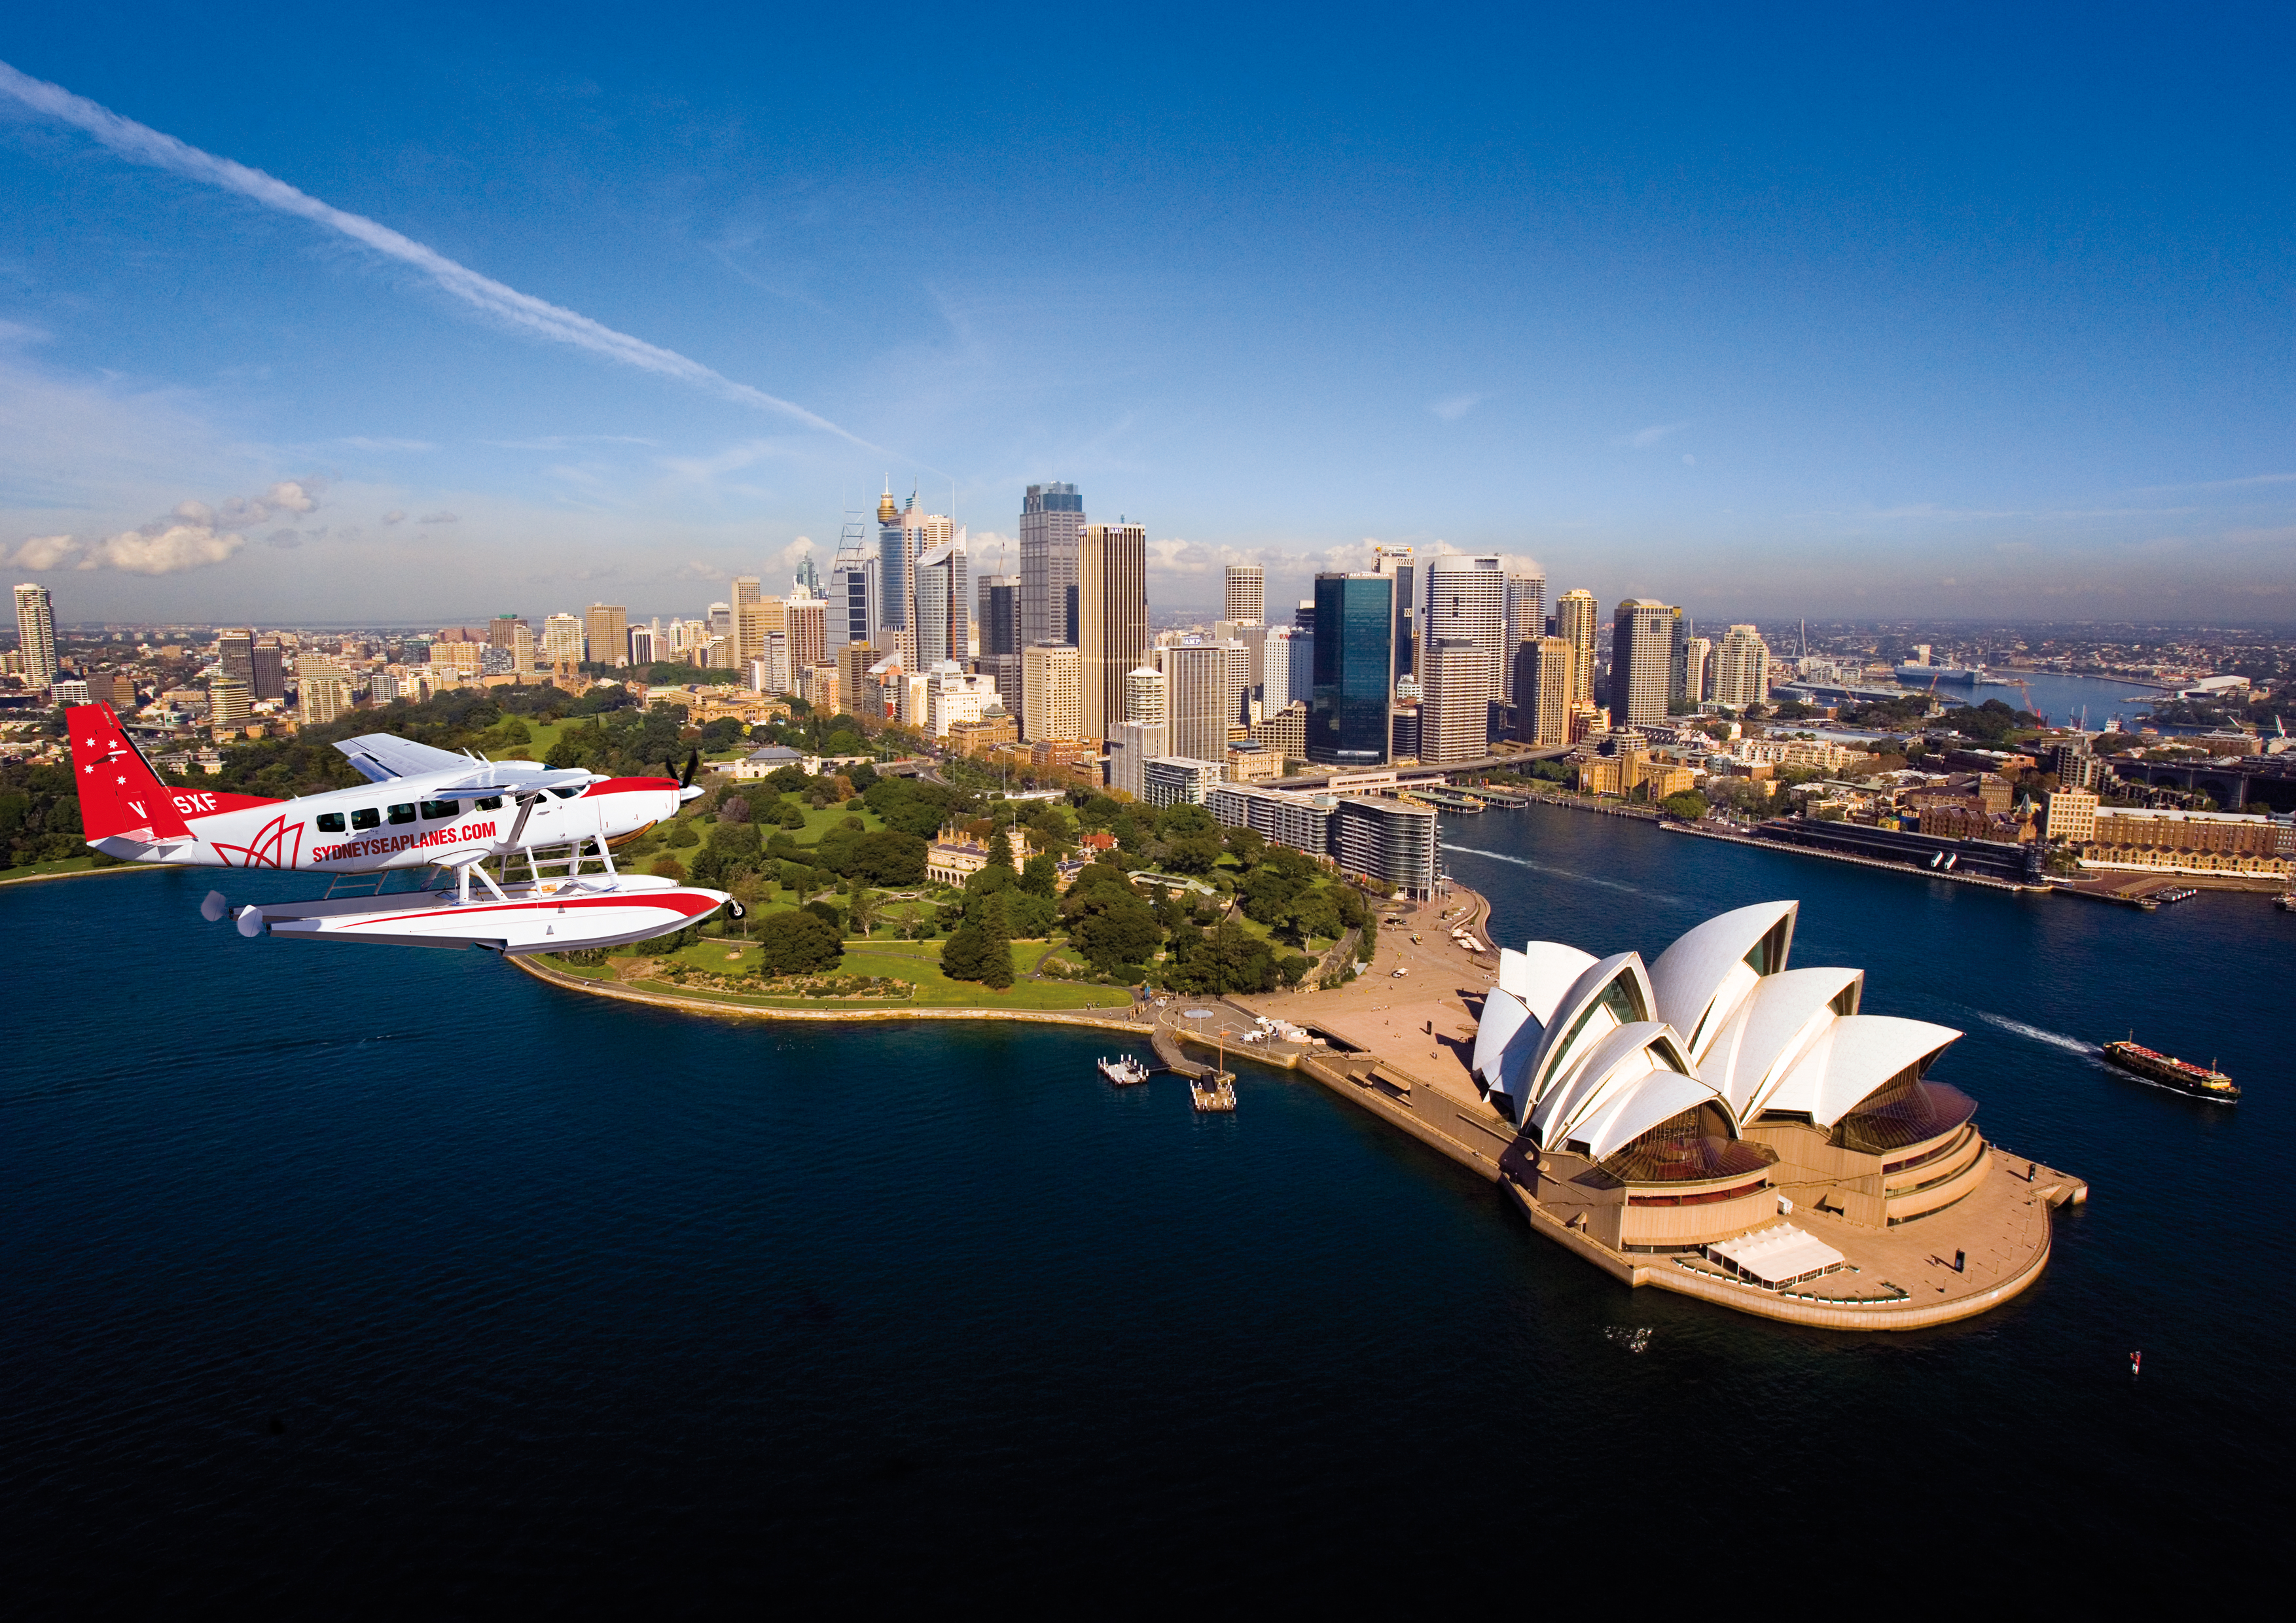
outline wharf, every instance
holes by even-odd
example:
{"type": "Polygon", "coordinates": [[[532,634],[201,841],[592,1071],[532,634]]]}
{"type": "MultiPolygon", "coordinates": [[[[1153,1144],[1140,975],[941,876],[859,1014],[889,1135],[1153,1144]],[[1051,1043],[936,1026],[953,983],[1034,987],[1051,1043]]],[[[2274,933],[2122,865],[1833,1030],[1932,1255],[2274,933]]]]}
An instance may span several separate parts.
{"type": "Polygon", "coordinates": [[[2023,895],[2047,895],[2059,887],[2046,884],[2028,885],[1977,874],[1926,867],[1914,862],[1902,863],[1799,844],[1781,840],[1763,840],[1677,821],[1661,821],[1659,826],[1664,831],[1744,845],[1757,848],[1856,865],[1887,872],[2023,895]]]}

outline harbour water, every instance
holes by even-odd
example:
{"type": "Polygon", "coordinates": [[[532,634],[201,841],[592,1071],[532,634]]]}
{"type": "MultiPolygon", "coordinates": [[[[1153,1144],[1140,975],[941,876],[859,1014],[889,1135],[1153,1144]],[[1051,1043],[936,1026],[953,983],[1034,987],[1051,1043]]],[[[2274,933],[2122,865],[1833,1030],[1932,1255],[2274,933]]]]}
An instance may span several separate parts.
{"type": "MultiPolygon", "coordinates": [[[[2112,718],[2119,717],[2132,732],[2165,692],[2151,684],[2121,679],[2040,672],[2013,673],[2003,671],[1976,684],[1939,684],[1935,692],[1946,703],[1980,705],[1995,699],[2019,709],[2030,708],[2055,725],[2080,725],[2085,713],[2088,731],[2104,731],[2112,718]],[[2021,677],[2022,688],[2003,679],[2012,674],[2021,677]]],[[[1901,678],[1899,684],[1912,691],[1925,691],[1928,684],[1901,678]]]]}
{"type": "Polygon", "coordinates": [[[1682,1584],[1790,1594],[1797,1571],[1864,1596],[2205,1598],[2254,1577],[2279,1530],[2290,1299],[2273,1266],[2289,1085],[2279,1060],[2296,925],[2258,898],[2208,897],[2152,915],[1974,889],[1663,833],[1635,821],[1539,807],[1446,820],[1453,873],[1494,899],[1496,935],[1652,951],[1712,911],[1777,895],[1803,900],[1794,961],[1866,966],[1868,1006],[1966,1029],[1937,1073],[1979,1096],[1988,1133],[2089,1179],[2041,1283],[1992,1316],[1896,1340],[1808,1332],[1616,1284],[1531,1234],[1496,1192],[1304,1080],[1242,1064],[1235,1115],[1196,1115],[1178,1078],[1118,1090],[1095,1074],[1106,1037],[1030,1028],[738,1029],[564,995],[483,955],[249,942],[196,916],[204,880],[161,873],[0,889],[12,1015],[0,1112],[0,1510],[16,1611],[172,1606],[447,1612],[1000,1595],[1100,1608],[1152,1601],[1335,1603],[1644,1592],[1669,1563],[1682,1584]],[[2220,1062],[2248,1091],[2235,1111],[2147,1087],[2099,1063],[2089,1045],[2130,1029],[2156,1048],[2220,1062]]]}

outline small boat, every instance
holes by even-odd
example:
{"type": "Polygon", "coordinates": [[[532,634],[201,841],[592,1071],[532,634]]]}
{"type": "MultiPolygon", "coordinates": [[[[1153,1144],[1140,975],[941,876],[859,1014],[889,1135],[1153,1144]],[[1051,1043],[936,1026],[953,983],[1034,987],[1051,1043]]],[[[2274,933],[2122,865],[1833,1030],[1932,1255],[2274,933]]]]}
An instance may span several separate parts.
{"type": "Polygon", "coordinates": [[[2158,1085],[2214,1102],[2236,1104],[2243,1092],[2224,1073],[2185,1062],[2135,1044],[2133,1039],[2108,1042],[2102,1046],[2106,1062],[2158,1085]]]}
{"type": "Polygon", "coordinates": [[[2275,905],[2277,909],[2285,913],[2296,914],[2296,892],[2280,894],[2275,900],[2275,905]]]}
{"type": "Polygon", "coordinates": [[[1112,1059],[1103,1055],[1097,1062],[1099,1071],[1113,1085],[1121,1086],[1146,1082],[1151,1073],[1149,1068],[1136,1056],[1128,1054],[1112,1059]]]}

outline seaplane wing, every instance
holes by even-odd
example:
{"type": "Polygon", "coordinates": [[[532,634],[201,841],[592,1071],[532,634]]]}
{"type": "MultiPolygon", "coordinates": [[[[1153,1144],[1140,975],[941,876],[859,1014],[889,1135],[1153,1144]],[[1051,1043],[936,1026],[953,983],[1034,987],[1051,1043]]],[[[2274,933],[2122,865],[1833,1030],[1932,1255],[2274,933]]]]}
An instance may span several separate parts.
{"type": "Polygon", "coordinates": [[[349,759],[351,765],[372,783],[381,783],[390,779],[463,770],[472,764],[469,756],[379,733],[335,742],[334,747],[349,759]]]}

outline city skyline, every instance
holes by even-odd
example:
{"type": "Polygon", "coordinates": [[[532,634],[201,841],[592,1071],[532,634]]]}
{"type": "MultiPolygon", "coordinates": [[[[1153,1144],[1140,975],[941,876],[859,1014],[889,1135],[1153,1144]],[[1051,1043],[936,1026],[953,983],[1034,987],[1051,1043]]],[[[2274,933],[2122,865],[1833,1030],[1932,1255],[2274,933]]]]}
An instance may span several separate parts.
{"type": "MultiPolygon", "coordinates": [[[[1895,614],[2283,622],[2296,617],[2296,453],[2288,442],[2286,175],[2265,64],[2285,54],[2284,16],[2187,18],[2173,32],[2103,24],[2073,50],[2036,20],[1969,39],[1967,20],[1839,20],[1830,34],[1680,12],[1660,31],[1602,20],[1479,19],[1495,48],[1523,42],[1536,93],[1464,106],[1449,92],[1443,37],[1320,45],[1313,70],[1269,83],[1252,51],[1200,52],[1189,26],[1156,43],[1088,22],[1066,41],[1079,72],[1123,65],[1139,103],[1126,121],[989,93],[856,119],[832,76],[758,64],[807,56],[803,20],[698,53],[676,35],[578,18],[543,45],[516,12],[361,47],[348,94],[275,107],[205,94],[234,62],[235,31],[151,17],[128,53],[100,12],[28,20],[0,69],[0,192],[23,234],[0,279],[0,552],[18,578],[72,586],[87,619],[463,619],[508,601],[611,593],[640,614],[675,610],[689,580],[829,566],[841,523],[890,479],[971,530],[979,568],[1017,552],[1019,496],[1030,483],[1072,481],[1100,516],[1145,523],[1152,600],[1213,617],[1229,563],[1261,566],[1274,602],[1387,544],[1486,555],[1595,594],[1696,603],[1707,619],[1895,614]],[[1114,259],[1046,251],[1056,219],[1137,249],[1114,259]]],[[[993,77],[1025,31],[920,13],[896,24],[964,86],[993,77]]],[[[306,49],[347,54],[351,22],[310,19],[306,49]]]]}

